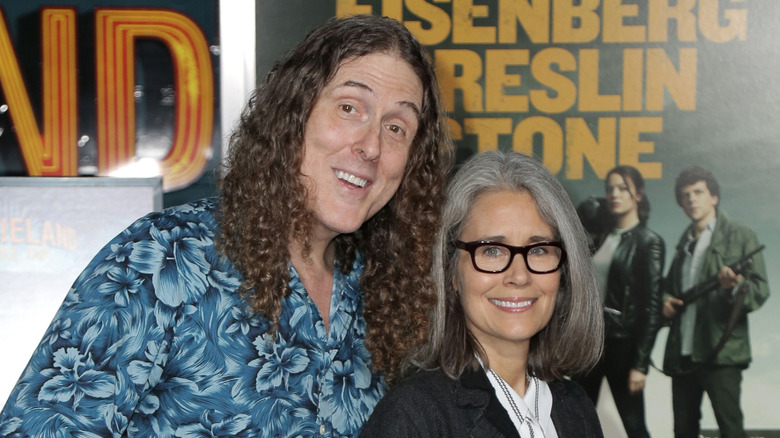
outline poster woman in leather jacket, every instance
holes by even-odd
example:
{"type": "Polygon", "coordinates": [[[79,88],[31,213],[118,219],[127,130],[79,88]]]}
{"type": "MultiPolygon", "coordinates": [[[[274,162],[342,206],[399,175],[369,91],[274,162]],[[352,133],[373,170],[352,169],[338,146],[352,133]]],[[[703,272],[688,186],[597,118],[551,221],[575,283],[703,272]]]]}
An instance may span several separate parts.
{"type": "Polygon", "coordinates": [[[643,390],[649,364],[649,357],[658,331],[662,323],[662,295],[661,288],[665,246],[662,238],[646,226],[650,210],[643,177],[636,168],[623,165],[611,169],[605,182],[607,206],[611,223],[608,231],[596,237],[594,260],[599,276],[601,293],[605,308],[605,340],[604,353],[600,362],[590,373],[579,379],[593,402],[597,402],[602,380],[606,377],[628,437],[650,437],[645,423],[643,390]]]}

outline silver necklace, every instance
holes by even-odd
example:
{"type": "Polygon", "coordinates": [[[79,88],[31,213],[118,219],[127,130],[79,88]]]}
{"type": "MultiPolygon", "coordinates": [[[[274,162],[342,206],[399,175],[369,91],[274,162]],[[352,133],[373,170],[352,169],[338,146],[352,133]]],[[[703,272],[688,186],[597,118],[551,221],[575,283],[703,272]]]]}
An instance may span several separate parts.
{"type": "MultiPolygon", "coordinates": [[[[530,418],[526,418],[522,415],[509,390],[507,383],[490,368],[490,372],[498,383],[509,402],[514,413],[518,418],[521,425],[526,424],[530,432],[531,438],[535,438],[534,430],[531,424],[530,418]]],[[[538,379],[535,375],[531,380],[535,386],[534,403],[534,411],[533,413],[537,424],[540,424],[538,402],[540,392],[539,387],[538,379]]]]}

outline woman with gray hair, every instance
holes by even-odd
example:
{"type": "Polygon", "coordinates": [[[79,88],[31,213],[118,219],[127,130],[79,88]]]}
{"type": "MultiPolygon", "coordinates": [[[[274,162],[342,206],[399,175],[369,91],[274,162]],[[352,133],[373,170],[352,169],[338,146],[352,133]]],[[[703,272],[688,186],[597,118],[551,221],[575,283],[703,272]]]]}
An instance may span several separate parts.
{"type": "Polygon", "coordinates": [[[362,436],[442,436],[599,437],[603,434],[593,405],[580,387],[566,377],[591,368],[600,356],[603,337],[603,319],[597,284],[585,233],[569,197],[558,180],[539,161],[518,153],[489,151],[475,155],[462,166],[449,185],[440,229],[434,247],[433,275],[438,299],[431,317],[429,342],[409,361],[420,371],[392,389],[377,406],[363,430],[362,436]]]}

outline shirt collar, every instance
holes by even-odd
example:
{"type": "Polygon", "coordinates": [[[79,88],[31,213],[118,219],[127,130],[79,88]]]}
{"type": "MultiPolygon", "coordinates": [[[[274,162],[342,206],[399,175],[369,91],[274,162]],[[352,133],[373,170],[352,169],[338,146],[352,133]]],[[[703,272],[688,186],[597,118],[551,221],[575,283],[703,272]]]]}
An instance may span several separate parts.
{"type": "MultiPolygon", "coordinates": [[[[706,232],[713,233],[717,222],[717,216],[707,223],[701,233],[706,232]]],[[[688,233],[687,238],[688,242],[695,240],[698,238],[695,234],[695,227],[691,226],[688,233]]]]}
{"type": "Polygon", "coordinates": [[[619,228],[615,227],[611,232],[611,234],[616,235],[622,235],[636,228],[639,224],[640,223],[637,223],[627,228],[619,228]]]}

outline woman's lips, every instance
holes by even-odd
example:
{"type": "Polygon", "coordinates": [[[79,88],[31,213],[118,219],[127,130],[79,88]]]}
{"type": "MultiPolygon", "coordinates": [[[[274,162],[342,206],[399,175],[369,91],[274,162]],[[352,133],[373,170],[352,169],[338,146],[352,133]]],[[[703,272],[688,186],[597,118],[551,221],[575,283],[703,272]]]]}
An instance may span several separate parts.
{"type": "Polygon", "coordinates": [[[500,299],[492,298],[488,300],[493,304],[502,309],[515,311],[524,309],[532,305],[536,300],[535,298],[531,299],[500,299]]]}

